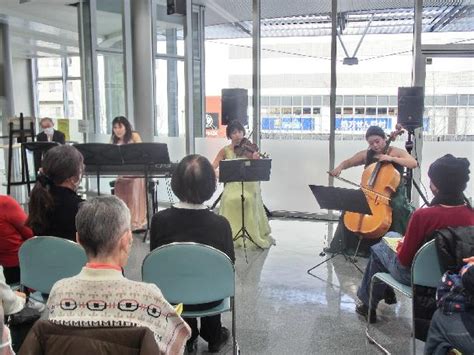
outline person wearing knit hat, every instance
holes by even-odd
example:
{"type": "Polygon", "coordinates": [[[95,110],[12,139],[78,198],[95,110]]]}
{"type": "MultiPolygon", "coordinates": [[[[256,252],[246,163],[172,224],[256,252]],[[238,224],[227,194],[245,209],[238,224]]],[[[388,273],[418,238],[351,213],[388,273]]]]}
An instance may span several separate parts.
{"type": "MultiPolygon", "coordinates": [[[[386,135],[382,128],[378,126],[370,126],[367,130],[365,136],[368,145],[368,149],[360,151],[350,158],[343,161],[334,169],[328,173],[336,177],[340,175],[343,170],[362,165],[367,166],[378,161],[392,163],[397,170],[402,174],[404,167],[412,169],[417,167],[417,161],[405,150],[391,146],[387,150],[386,135]]],[[[359,237],[347,229],[342,222],[342,217],[332,240],[330,247],[324,249],[325,252],[333,253],[341,251],[342,245],[344,245],[345,251],[350,253],[357,249],[359,251],[359,255],[367,257],[369,253],[369,247],[378,240],[363,240],[358,246],[359,237]]],[[[391,202],[392,210],[392,224],[389,230],[404,234],[409,217],[413,210],[406,196],[406,188],[404,183],[401,183],[397,190],[392,196],[391,202]]]]}
{"type": "Polygon", "coordinates": [[[428,175],[430,179],[430,187],[435,197],[431,203],[431,205],[439,204],[452,205],[458,205],[464,203],[464,195],[463,193],[467,186],[469,179],[470,170],[469,169],[470,164],[467,158],[457,158],[450,154],[446,154],[431,164],[428,171],[428,175]]]}

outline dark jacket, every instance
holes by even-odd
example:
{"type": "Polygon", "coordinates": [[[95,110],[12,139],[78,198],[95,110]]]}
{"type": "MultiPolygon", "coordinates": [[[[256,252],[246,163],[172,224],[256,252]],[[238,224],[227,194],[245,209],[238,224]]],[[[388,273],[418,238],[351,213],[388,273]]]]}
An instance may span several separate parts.
{"type": "MultiPolygon", "coordinates": [[[[473,249],[474,243],[474,234],[470,233],[474,231],[474,226],[469,226],[465,227],[450,227],[436,231],[428,239],[430,240],[434,238],[443,272],[449,270],[458,271],[463,264],[462,259],[474,255],[473,249]]],[[[416,338],[425,342],[431,320],[437,308],[436,297],[436,288],[414,285],[414,306],[415,330],[416,338]]]]}
{"type": "Polygon", "coordinates": [[[54,200],[54,204],[53,208],[48,215],[48,226],[32,226],[33,231],[35,236],[53,236],[68,239],[72,241],[76,241],[76,236],[75,217],[78,211],[80,203],[84,201],[71,189],[54,185],[50,187],[50,192],[54,200]]]}
{"type": "Polygon", "coordinates": [[[138,355],[152,355],[161,354],[152,332],[148,328],[142,327],[106,328],[88,328],[70,327],[58,325],[46,320],[38,320],[28,334],[18,354],[21,355],[62,355],[105,354],[138,355]]]}
{"type": "Polygon", "coordinates": [[[458,272],[465,263],[461,260],[464,258],[469,257],[474,255],[474,226],[469,226],[465,227],[459,227],[453,228],[449,227],[435,232],[435,236],[434,236],[439,259],[442,267],[443,271],[449,271],[458,272]]]}
{"type": "MultiPolygon", "coordinates": [[[[65,144],[65,134],[57,130],[54,130],[52,141],[57,142],[61,144],[65,144]]],[[[40,142],[43,141],[48,141],[47,136],[44,132],[39,132],[41,133],[37,134],[36,140],[40,142]]]]}

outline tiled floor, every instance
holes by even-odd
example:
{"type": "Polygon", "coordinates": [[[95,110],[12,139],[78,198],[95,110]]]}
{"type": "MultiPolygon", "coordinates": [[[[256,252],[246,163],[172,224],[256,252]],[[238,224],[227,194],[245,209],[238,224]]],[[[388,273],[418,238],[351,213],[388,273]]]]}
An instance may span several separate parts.
{"type": "MultiPolygon", "coordinates": [[[[263,251],[248,251],[248,265],[241,250],[237,250],[236,275],[236,301],[237,339],[242,354],[379,354],[374,345],[368,344],[365,335],[365,321],[354,312],[356,300],[356,292],[362,276],[356,268],[341,255],[313,270],[315,277],[308,274],[307,269],[325,259],[319,255],[323,247],[327,245],[327,234],[332,235],[332,226],[326,222],[271,220],[272,236],[278,241],[271,249],[263,251]]],[[[410,302],[398,294],[399,303],[394,306],[380,305],[378,312],[378,321],[373,329],[374,333],[392,354],[410,354],[410,302]]],[[[141,263],[150,245],[142,242],[142,238],[137,236],[134,245],[134,251],[126,269],[126,274],[129,278],[140,280],[141,263]]],[[[201,338],[198,345],[198,354],[207,353],[207,345],[201,338]]],[[[223,324],[230,329],[231,325],[230,313],[223,316],[223,324]]],[[[230,344],[220,353],[231,354],[232,349],[230,344]]],[[[364,270],[366,259],[359,259],[358,264],[364,270]]],[[[422,353],[423,343],[419,342],[417,350],[422,353]]]]}

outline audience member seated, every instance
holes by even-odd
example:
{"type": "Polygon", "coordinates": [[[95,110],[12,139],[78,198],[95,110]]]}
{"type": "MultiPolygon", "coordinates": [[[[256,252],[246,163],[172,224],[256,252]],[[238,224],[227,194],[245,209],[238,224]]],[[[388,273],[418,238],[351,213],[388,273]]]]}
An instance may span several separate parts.
{"type": "MultiPolygon", "coordinates": [[[[366,317],[368,316],[369,296],[370,283],[373,275],[378,272],[389,272],[397,281],[407,285],[411,285],[411,264],[416,253],[435,230],[445,228],[449,226],[453,227],[474,225],[474,213],[470,206],[466,205],[463,192],[469,179],[469,161],[464,158],[457,158],[448,154],[434,161],[428,172],[430,179],[430,187],[435,197],[431,202],[429,207],[416,210],[410,218],[404,238],[400,242],[395,253],[383,240],[371,247],[371,255],[360,287],[357,294],[361,302],[356,308],[356,312],[366,317]]],[[[380,300],[387,296],[386,300],[393,297],[393,289],[382,283],[376,283],[373,288],[372,309],[370,316],[371,323],[376,321],[376,308],[380,300]]]]}
{"type": "Polygon", "coordinates": [[[45,154],[37,179],[37,181],[30,195],[29,208],[29,216],[26,224],[33,230],[34,235],[39,236],[55,236],[75,241],[76,228],[75,227],[75,219],[80,203],[84,201],[78,196],[76,192],[80,184],[84,167],[82,154],[75,147],[63,145],[52,148],[45,154]]]}
{"type": "Polygon", "coordinates": [[[40,120],[40,126],[43,132],[39,133],[36,138],[38,142],[57,142],[61,144],[65,144],[65,137],[64,133],[54,129],[54,123],[52,119],[48,117],[45,117],[40,120]]]}
{"type": "Polygon", "coordinates": [[[18,251],[24,241],[32,237],[34,233],[25,224],[27,216],[16,200],[7,195],[0,195],[0,264],[4,269],[4,273],[7,284],[20,283],[20,271],[19,266],[18,251]]]}
{"type": "Polygon", "coordinates": [[[455,349],[464,354],[474,354],[474,256],[463,260],[467,263],[458,275],[448,272],[443,276],[443,282],[441,286],[438,290],[437,296],[439,308],[435,313],[432,319],[425,347],[425,355],[442,355],[449,354],[455,349]]]}
{"type": "MultiPolygon", "coordinates": [[[[150,243],[151,250],[163,245],[175,242],[194,242],[209,245],[225,253],[234,263],[235,259],[231,228],[229,222],[223,217],[213,213],[202,203],[211,198],[216,188],[216,178],[214,169],[207,159],[199,155],[191,155],[184,158],[178,165],[173,174],[171,184],[174,193],[181,201],[168,209],[159,212],[153,216],[151,224],[150,243]]],[[[187,349],[190,353],[196,348],[198,335],[208,342],[208,352],[218,352],[226,342],[229,337],[229,330],[221,326],[221,315],[200,318],[201,326],[199,332],[196,318],[184,318],[191,327],[192,335],[187,344],[187,349]]],[[[219,305],[220,301],[198,305],[184,305],[184,311],[203,310],[219,305]]]]}
{"type": "Polygon", "coordinates": [[[113,195],[106,197],[99,197],[83,202],[76,217],[77,241],[85,250],[89,262],[77,276],[58,281],[53,287],[48,300],[49,318],[53,323],[66,326],[95,327],[146,326],[152,331],[162,354],[178,354],[183,352],[186,341],[190,335],[190,328],[163,297],[161,292],[156,285],[128,280],[123,275],[122,271],[129,257],[133,241],[130,225],[131,219],[129,210],[123,201],[113,195]]]}
{"type": "Polygon", "coordinates": [[[26,295],[24,293],[13,291],[10,288],[5,282],[5,280],[2,266],[0,266],[0,354],[11,355],[9,354],[14,354],[10,332],[8,328],[4,323],[4,316],[13,314],[19,312],[24,308],[25,304],[26,295]]]}

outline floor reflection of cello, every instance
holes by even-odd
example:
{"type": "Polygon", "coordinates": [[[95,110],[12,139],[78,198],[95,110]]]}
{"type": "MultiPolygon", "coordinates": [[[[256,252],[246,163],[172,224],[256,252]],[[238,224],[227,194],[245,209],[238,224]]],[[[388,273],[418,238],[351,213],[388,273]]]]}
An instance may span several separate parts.
{"type": "MultiPolygon", "coordinates": [[[[344,224],[346,228],[364,238],[373,239],[381,238],[389,229],[392,223],[392,210],[390,204],[390,197],[397,189],[400,183],[401,177],[399,172],[391,163],[385,162],[376,162],[366,167],[362,175],[360,187],[363,191],[366,197],[373,215],[366,215],[347,211],[344,215],[344,224]]],[[[403,133],[402,129],[398,127],[397,131],[392,132],[386,143],[384,154],[388,152],[390,143],[399,135],[403,133]]]]}

